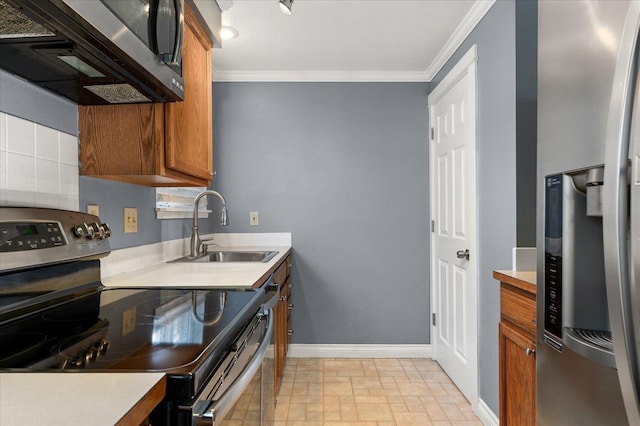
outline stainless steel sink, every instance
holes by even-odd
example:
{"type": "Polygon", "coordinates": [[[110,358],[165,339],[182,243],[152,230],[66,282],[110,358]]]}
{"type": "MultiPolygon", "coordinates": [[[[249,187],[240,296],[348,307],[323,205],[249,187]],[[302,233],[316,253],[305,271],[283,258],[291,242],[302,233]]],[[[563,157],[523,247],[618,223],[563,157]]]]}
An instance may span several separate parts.
{"type": "Polygon", "coordinates": [[[266,263],[279,253],[278,251],[208,251],[206,254],[194,257],[187,256],[176,260],[176,262],[261,262],[266,263]]]}

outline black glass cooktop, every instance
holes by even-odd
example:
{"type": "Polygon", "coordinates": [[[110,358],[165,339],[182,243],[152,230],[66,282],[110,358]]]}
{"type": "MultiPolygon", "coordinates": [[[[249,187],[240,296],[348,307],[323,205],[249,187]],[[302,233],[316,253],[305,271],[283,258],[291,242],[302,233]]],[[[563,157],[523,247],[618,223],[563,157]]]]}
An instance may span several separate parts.
{"type": "Polygon", "coordinates": [[[158,288],[148,289],[120,289],[100,288],[89,293],[79,294],[60,303],[4,322],[0,327],[0,368],[19,369],[162,371],[177,374],[191,375],[205,363],[211,363],[226,350],[230,343],[258,310],[261,296],[260,291],[195,290],[158,288]]]}

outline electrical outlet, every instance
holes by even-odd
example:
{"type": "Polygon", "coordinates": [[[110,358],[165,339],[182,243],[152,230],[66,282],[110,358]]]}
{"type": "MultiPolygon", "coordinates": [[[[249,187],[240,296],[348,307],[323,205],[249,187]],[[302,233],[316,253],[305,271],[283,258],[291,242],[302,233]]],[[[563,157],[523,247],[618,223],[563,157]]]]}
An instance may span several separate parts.
{"type": "Polygon", "coordinates": [[[136,318],[136,310],[135,305],[134,307],[124,311],[122,315],[122,337],[134,331],[135,329],[136,321],[135,316],[136,318]]]}
{"type": "Polygon", "coordinates": [[[124,208],[124,224],[123,228],[125,233],[134,233],[138,232],[137,208],[124,208]]]}
{"type": "Polygon", "coordinates": [[[250,226],[258,226],[259,224],[259,216],[257,211],[253,211],[255,212],[250,212],[250,226]]]}
{"type": "Polygon", "coordinates": [[[90,214],[97,216],[99,216],[99,206],[97,205],[88,204],[87,207],[87,213],[90,214]]]}

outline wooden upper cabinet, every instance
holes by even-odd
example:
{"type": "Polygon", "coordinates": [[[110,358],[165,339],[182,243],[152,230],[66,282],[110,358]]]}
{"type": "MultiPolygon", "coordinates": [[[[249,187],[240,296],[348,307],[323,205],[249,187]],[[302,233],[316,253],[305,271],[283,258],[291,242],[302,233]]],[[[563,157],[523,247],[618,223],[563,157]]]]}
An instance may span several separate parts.
{"type": "Polygon", "coordinates": [[[212,99],[211,56],[212,42],[198,25],[189,8],[186,8],[183,59],[183,76],[185,84],[184,102],[170,103],[165,105],[166,123],[165,133],[166,137],[166,166],[178,173],[190,174],[207,181],[212,179],[212,99]]]}
{"type": "Polygon", "coordinates": [[[212,43],[186,2],[182,69],[184,84],[184,101],[167,103],[85,106],[79,106],[80,152],[80,174],[90,176],[150,186],[208,186],[212,178],[212,101],[211,56],[212,43]]]}

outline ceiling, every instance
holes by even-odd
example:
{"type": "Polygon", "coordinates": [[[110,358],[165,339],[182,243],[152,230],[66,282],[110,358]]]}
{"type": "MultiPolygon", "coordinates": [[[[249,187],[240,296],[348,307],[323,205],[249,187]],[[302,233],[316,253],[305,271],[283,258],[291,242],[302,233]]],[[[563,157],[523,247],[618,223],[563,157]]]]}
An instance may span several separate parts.
{"type": "Polygon", "coordinates": [[[222,48],[213,50],[214,81],[430,81],[437,72],[496,0],[294,0],[292,15],[288,16],[281,12],[276,0],[218,0],[222,8],[222,25],[235,27],[240,37],[222,42],[222,48]]]}

